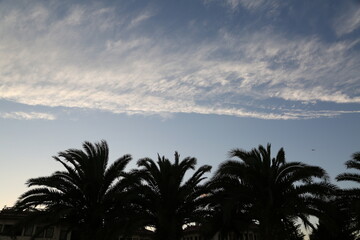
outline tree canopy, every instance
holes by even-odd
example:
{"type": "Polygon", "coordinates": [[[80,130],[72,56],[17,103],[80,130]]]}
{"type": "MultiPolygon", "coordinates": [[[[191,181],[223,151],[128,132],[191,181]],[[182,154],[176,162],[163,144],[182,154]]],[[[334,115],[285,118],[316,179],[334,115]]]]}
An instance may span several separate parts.
{"type": "Polygon", "coordinates": [[[78,233],[80,239],[111,239],[114,223],[121,227],[124,226],[130,215],[130,204],[128,194],[129,189],[132,187],[132,183],[124,169],[131,159],[131,155],[125,155],[116,160],[109,167],[108,160],[109,150],[106,142],[102,141],[94,144],[86,141],[83,145],[84,150],[70,149],[59,153],[54,159],[62,165],[65,170],[56,172],[49,176],[33,178],[27,181],[28,187],[33,187],[20,196],[15,206],[17,209],[28,210],[30,209],[35,210],[32,217],[39,220],[46,219],[47,224],[64,224],[70,227],[71,230],[78,233]]]}
{"type": "MultiPolygon", "coordinates": [[[[47,176],[32,178],[27,181],[29,189],[19,197],[14,209],[31,213],[24,223],[35,222],[47,223],[45,227],[53,225],[67,226],[76,239],[110,240],[117,239],[120,235],[125,236],[133,231],[146,227],[153,227],[155,240],[178,240],[182,237],[184,226],[196,224],[205,238],[211,239],[217,231],[222,237],[238,235],[251,229],[261,234],[261,240],[298,240],[304,238],[299,228],[299,222],[314,229],[311,239],[337,239],[341,236],[351,240],[356,239],[355,232],[360,230],[360,188],[340,189],[330,183],[326,171],[320,167],[298,162],[287,162],[282,147],[273,158],[270,143],[265,147],[261,145],[248,151],[237,148],[229,152],[230,160],[222,162],[212,178],[206,182],[206,173],[210,172],[212,166],[204,165],[196,169],[197,160],[193,157],[187,157],[181,160],[178,152],[175,153],[173,162],[163,156],[158,155],[157,161],[147,158],[138,160],[136,169],[124,171],[132,157],[126,154],[109,164],[109,150],[106,141],[96,143],[84,142],[83,149],[68,149],[53,157],[64,169],[47,176]],[[310,215],[320,218],[317,229],[309,219],[310,215]]],[[[347,172],[337,176],[337,181],[349,181],[360,183],[360,173],[347,172]]],[[[360,170],[360,152],[356,152],[346,164],[347,168],[357,171],[360,170]]]]}
{"type": "Polygon", "coordinates": [[[230,189],[233,193],[226,194],[238,202],[239,213],[248,213],[252,219],[258,222],[262,239],[298,239],[298,220],[300,219],[307,225],[313,226],[308,217],[318,213],[318,207],[321,202],[320,196],[330,193],[332,185],[327,182],[327,173],[320,167],[307,165],[299,162],[286,162],[284,149],[280,149],[274,158],[271,157],[271,147],[269,143],[266,148],[260,145],[257,149],[253,149],[249,151],[238,149],[231,150],[229,155],[239,160],[230,160],[221,164],[212,181],[219,182],[226,182],[233,185],[229,188],[223,188],[224,191],[230,189]]]}
{"type": "Polygon", "coordinates": [[[196,158],[190,157],[180,160],[180,155],[175,151],[175,159],[174,163],[170,162],[167,158],[158,156],[157,162],[149,158],[140,159],[137,163],[140,169],[136,171],[143,184],[139,187],[138,191],[140,199],[138,203],[144,211],[144,215],[149,225],[155,227],[155,238],[158,240],[166,240],[170,239],[177,240],[182,236],[182,229],[183,225],[194,221],[198,212],[200,211],[201,196],[206,193],[206,189],[199,183],[206,178],[202,175],[210,171],[211,167],[207,165],[201,166],[185,181],[185,174],[190,170],[194,170],[197,161],[196,158]]]}

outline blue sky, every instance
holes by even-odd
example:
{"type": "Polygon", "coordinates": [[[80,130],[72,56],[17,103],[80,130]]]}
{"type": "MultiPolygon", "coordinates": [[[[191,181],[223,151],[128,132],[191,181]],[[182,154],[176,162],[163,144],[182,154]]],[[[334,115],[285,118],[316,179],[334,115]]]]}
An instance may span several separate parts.
{"type": "Polygon", "coordinates": [[[349,0],[294,1],[266,0],[99,1],[33,1],[1,0],[0,5],[0,147],[0,205],[11,205],[26,188],[24,184],[27,178],[50,174],[61,167],[50,158],[58,152],[70,148],[80,148],[83,141],[108,140],[112,160],[129,152],[135,158],[129,167],[134,167],[137,159],[144,157],[156,158],[157,153],[172,158],[176,149],[183,156],[196,156],[199,164],[211,164],[215,172],[219,163],[227,159],[227,151],[236,147],[247,149],[272,143],[274,153],[284,146],[288,161],[300,161],[325,167],[332,178],[345,170],[344,163],[352,153],[360,150],[360,2],[349,0]]]}

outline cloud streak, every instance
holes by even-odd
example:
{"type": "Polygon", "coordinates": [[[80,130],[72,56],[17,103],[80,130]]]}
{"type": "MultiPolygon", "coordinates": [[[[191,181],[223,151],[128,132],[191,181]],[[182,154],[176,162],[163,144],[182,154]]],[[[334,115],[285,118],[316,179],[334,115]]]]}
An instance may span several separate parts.
{"type": "Polygon", "coordinates": [[[351,33],[360,27],[360,11],[359,4],[354,2],[349,1],[349,5],[347,9],[340,15],[339,15],[335,21],[335,26],[334,24],[335,30],[337,35],[340,36],[351,33]]]}
{"type": "MultiPolygon", "coordinates": [[[[15,9],[1,14],[0,25],[0,34],[5,37],[0,40],[0,94],[0,98],[24,104],[54,107],[84,108],[110,111],[114,113],[167,115],[173,113],[193,113],[226,115],[267,119],[301,119],[337,116],[346,113],[359,113],[355,110],[347,112],[328,109],[318,111],[307,106],[302,109],[282,108],[272,105],[265,111],[253,107],[257,102],[275,98],[285,104],[289,101],[302,103],[327,102],[333,104],[360,103],[359,92],[355,91],[360,87],[358,70],[360,57],[358,51],[351,51],[360,43],[355,40],[344,40],[327,43],[314,36],[291,38],[270,28],[250,32],[245,35],[240,32],[233,33],[224,28],[219,29],[215,37],[206,41],[197,42],[189,35],[185,35],[180,39],[164,35],[164,31],[160,28],[155,32],[143,32],[148,21],[157,17],[153,11],[146,9],[137,14],[118,17],[112,8],[106,6],[90,5],[75,5],[67,8],[64,15],[56,16],[57,6],[39,4],[23,10],[15,9]]],[[[231,1],[235,4],[246,4],[248,1],[231,1]]]]}
{"type": "Polygon", "coordinates": [[[0,112],[0,118],[8,119],[25,120],[54,120],[56,119],[55,115],[50,114],[46,113],[34,112],[0,112]]]}

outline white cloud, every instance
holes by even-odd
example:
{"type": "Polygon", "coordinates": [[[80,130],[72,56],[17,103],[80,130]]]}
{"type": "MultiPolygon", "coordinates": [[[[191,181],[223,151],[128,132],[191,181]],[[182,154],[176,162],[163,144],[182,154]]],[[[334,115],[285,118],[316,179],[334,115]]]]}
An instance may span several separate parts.
{"type": "Polygon", "coordinates": [[[56,118],[53,114],[34,112],[0,112],[0,118],[8,119],[27,120],[32,120],[36,119],[45,120],[55,120],[56,118]]]}
{"type": "Polygon", "coordinates": [[[354,3],[352,4],[348,4],[350,5],[348,9],[341,14],[336,20],[334,25],[335,29],[337,35],[340,36],[351,33],[360,27],[360,9],[358,4],[354,3]]]}
{"type": "Polygon", "coordinates": [[[218,0],[203,0],[204,4],[207,5],[211,3],[212,2],[217,2],[221,4],[232,12],[236,12],[240,10],[240,9],[244,9],[252,13],[260,12],[268,17],[272,17],[276,16],[280,14],[279,10],[281,6],[289,4],[285,1],[273,0],[218,0]]]}
{"type": "Polygon", "coordinates": [[[227,4],[234,10],[240,6],[238,5],[240,5],[247,9],[253,10],[258,8],[264,4],[264,0],[226,0],[227,4]]]}
{"type": "Polygon", "coordinates": [[[130,29],[137,26],[143,22],[147,20],[155,15],[155,12],[151,11],[149,9],[141,13],[132,19],[129,24],[128,27],[130,29]]]}
{"type": "Polygon", "coordinates": [[[64,24],[65,23],[69,25],[78,25],[82,23],[84,18],[85,11],[84,7],[78,6],[72,8],[64,20],[64,24]]]}
{"type": "Polygon", "coordinates": [[[360,103],[360,97],[352,92],[360,85],[358,73],[359,54],[348,51],[358,42],[354,41],[343,41],[335,43],[324,43],[314,37],[291,39],[270,30],[250,33],[246,35],[229,33],[225,30],[220,30],[218,38],[205,42],[197,43],[185,36],[180,40],[156,35],[147,35],[125,26],[143,23],[152,15],[148,13],[131,18],[114,19],[113,11],[108,8],[98,9],[92,6],[74,6],[63,17],[49,19],[55,9],[40,5],[21,12],[10,12],[0,17],[0,31],[4,38],[0,39],[0,98],[30,105],[74,107],[104,110],[116,113],[143,114],[195,113],[228,115],[268,119],[288,119],[330,117],[345,113],[340,111],[322,111],[281,109],[274,106],[274,111],[260,111],[246,106],[243,102],[249,98],[256,101],[274,98],[284,101],[309,102],[326,101],[334,104],[343,103],[360,103]],[[32,30],[37,34],[30,34],[28,38],[18,38],[32,30]],[[44,21],[48,23],[39,30],[36,26],[41,25],[44,21]],[[41,19],[28,17],[35,13],[41,19]],[[338,79],[342,79],[340,88],[338,79]],[[111,34],[116,30],[117,34],[111,34]]]}

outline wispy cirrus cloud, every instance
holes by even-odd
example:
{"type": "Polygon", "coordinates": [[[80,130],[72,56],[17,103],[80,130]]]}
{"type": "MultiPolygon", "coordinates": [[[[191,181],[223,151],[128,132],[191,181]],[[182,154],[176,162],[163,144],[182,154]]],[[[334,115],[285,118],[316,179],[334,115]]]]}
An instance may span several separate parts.
{"type": "Polygon", "coordinates": [[[348,7],[347,5],[346,9],[341,12],[337,17],[334,22],[334,27],[337,35],[340,36],[351,33],[356,30],[360,28],[360,4],[357,2],[348,1],[348,7]]]}
{"type": "Polygon", "coordinates": [[[287,2],[276,0],[224,0],[226,1],[218,0],[202,0],[206,5],[213,4],[211,3],[216,3],[221,5],[231,11],[232,13],[237,12],[243,9],[252,13],[261,12],[261,14],[265,14],[265,16],[275,16],[279,14],[279,10],[282,6],[287,5],[287,2]]]}
{"type": "Polygon", "coordinates": [[[33,112],[0,112],[0,118],[8,119],[27,120],[54,120],[56,119],[55,115],[47,113],[33,112]]]}
{"type": "Polygon", "coordinates": [[[153,16],[155,15],[155,14],[154,10],[153,10],[148,9],[144,11],[137,15],[135,15],[135,17],[131,19],[130,24],[129,22],[128,28],[130,29],[137,26],[138,25],[147,20],[153,16]]]}
{"type": "Polygon", "coordinates": [[[308,107],[294,109],[290,107],[282,108],[269,104],[267,109],[256,108],[256,102],[274,98],[286,105],[287,101],[299,102],[299,106],[304,103],[328,102],[332,104],[360,103],[359,90],[360,84],[358,71],[360,57],[358,52],[351,50],[360,43],[355,40],[344,40],[333,42],[325,42],[314,36],[291,38],[270,28],[245,33],[239,32],[230,32],[224,28],[219,29],[215,37],[206,41],[196,42],[191,36],[184,34],[181,39],[164,35],[165,31],[145,32],[147,20],[157,16],[153,11],[145,9],[139,13],[118,16],[110,6],[94,5],[74,5],[66,8],[62,16],[57,15],[57,6],[42,4],[35,5],[24,9],[12,9],[0,15],[0,32],[3,37],[0,42],[0,98],[29,105],[39,105],[53,107],[84,108],[104,110],[115,113],[167,115],[173,113],[194,113],[227,115],[268,119],[291,119],[331,117],[346,113],[357,113],[357,111],[315,110],[308,107]]]}
{"type": "Polygon", "coordinates": [[[247,9],[251,10],[256,9],[263,5],[265,1],[261,0],[226,0],[227,5],[232,9],[234,10],[241,6],[247,9]]]}

